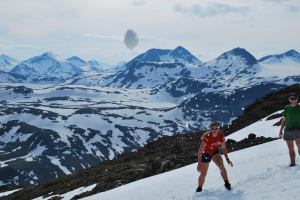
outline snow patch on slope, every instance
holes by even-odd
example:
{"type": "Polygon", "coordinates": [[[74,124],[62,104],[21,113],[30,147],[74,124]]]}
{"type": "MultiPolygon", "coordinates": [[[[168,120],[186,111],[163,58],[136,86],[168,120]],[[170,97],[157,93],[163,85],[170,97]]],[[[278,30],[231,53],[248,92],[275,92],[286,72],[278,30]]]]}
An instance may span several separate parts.
{"type": "Polygon", "coordinates": [[[48,200],[55,197],[59,197],[63,200],[70,200],[75,196],[80,194],[83,193],[93,190],[96,186],[98,184],[94,184],[86,187],[81,187],[66,193],[59,195],[53,195],[45,198],[41,197],[39,197],[32,200],[48,200]]]}
{"type": "MultiPolygon", "coordinates": [[[[199,194],[195,194],[195,190],[197,186],[198,173],[196,170],[197,163],[159,175],[144,179],[104,192],[85,198],[87,200],[94,200],[98,199],[115,200],[119,199],[128,200],[153,200],[158,199],[163,200],[202,199],[200,200],[211,199],[221,199],[225,200],[234,199],[242,199],[246,200],[261,199],[297,199],[299,191],[300,184],[299,180],[300,176],[300,167],[290,168],[287,167],[288,159],[288,153],[284,142],[279,140],[231,153],[230,157],[234,164],[232,169],[227,166],[229,176],[233,187],[233,191],[226,191],[223,185],[223,182],[219,174],[218,168],[213,164],[210,166],[203,192],[199,194]]],[[[296,162],[300,162],[299,156],[296,162]]]]}
{"type": "MultiPolygon", "coordinates": [[[[299,183],[300,173],[300,167],[288,168],[289,158],[287,148],[285,143],[281,140],[277,140],[272,142],[267,143],[239,151],[230,153],[230,157],[234,164],[233,168],[226,166],[233,187],[233,191],[226,191],[216,165],[211,164],[204,187],[204,191],[199,194],[195,194],[195,190],[197,186],[198,173],[196,169],[197,163],[188,166],[158,175],[147,178],[104,192],[84,198],[88,200],[100,199],[113,200],[121,199],[126,200],[152,200],[156,199],[165,200],[182,200],[193,199],[197,200],[214,199],[222,199],[226,200],[233,199],[242,199],[246,200],[261,199],[296,199],[299,193],[300,181],[299,183]]],[[[274,127],[273,123],[279,119],[267,120],[265,118],[233,134],[227,138],[241,139],[253,131],[250,129],[261,130],[258,134],[267,137],[277,137],[278,127],[274,127]]],[[[300,158],[297,156],[297,162],[300,163],[300,158]]],[[[278,111],[277,114],[282,111],[278,111]]]]}

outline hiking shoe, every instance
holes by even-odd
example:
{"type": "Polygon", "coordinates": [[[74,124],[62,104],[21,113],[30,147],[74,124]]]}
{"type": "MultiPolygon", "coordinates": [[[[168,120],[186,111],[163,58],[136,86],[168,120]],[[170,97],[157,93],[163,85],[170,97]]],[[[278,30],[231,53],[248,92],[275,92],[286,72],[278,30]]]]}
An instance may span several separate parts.
{"type": "Polygon", "coordinates": [[[227,190],[231,190],[231,184],[227,181],[226,180],[224,185],[227,190]]]}
{"type": "Polygon", "coordinates": [[[289,166],[289,167],[293,167],[297,165],[295,163],[291,163],[289,166]]]}
{"type": "Polygon", "coordinates": [[[202,192],[202,187],[198,186],[196,190],[196,192],[202,192]]]}

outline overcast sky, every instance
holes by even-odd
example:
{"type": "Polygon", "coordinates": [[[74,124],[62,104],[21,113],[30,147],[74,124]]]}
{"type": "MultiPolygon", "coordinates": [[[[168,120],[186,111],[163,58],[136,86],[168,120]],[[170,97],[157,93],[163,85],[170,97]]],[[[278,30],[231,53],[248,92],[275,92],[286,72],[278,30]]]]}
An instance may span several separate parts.
{"type": "Polygon", "coordinates": [[[113,63],[123,60],[128,60],[150,48],[161,48],[172,49],[179,45],[183,46],[189,50],[203,62],[216,57],[223,52],[239,46],[245,48],[258,58],[268,54],[280,53],[291,49],[300,50],[300,0],[158,0],[18,0],[0,0],[0,54],[6,54],[21,60],[49,51],[59,55],[65,58],[76,55],[85,59],[95,59],[106,62],[113,63]],[[140,39],[138,46],[132,50],[126,48],[123,42],[123,37],[127,29],[135,30],[140,39]]]}

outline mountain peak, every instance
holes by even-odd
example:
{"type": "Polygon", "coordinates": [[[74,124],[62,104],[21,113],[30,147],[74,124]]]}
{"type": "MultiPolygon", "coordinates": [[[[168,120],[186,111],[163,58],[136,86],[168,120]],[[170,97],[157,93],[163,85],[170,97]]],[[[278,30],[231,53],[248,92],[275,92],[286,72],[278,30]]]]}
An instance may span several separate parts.
{"type": "Polygon", "coordinates": [[[231,55],[242,57],[240,58],[244,59],[245,63],[249,65],[253,65],[253,64],[257,63],[257,59],[250,53],[245,49],[243,48],[237,47],[229,51],[224,53],[216,59],[228,59],[228,57],[233,56],[231,55]]]}
{"type": "Polygon", "coordinates": [[[202,62],[188,51],[188,50],[181,46],[179,46],[172,50],[170,49],[158,49],[154,48],[150,49],[144,53],[139,55],[129,62],[127,63],[129,64],[134,61],[143,62],[163,63],[174,63],[193,64],[199,64],[202,62]]]}
{"type": "Polygon", "coordinates": [[[52,59],[56,57],[55,56],[53,52],[49,51],[50,52],[46,52],[41,55],[41,57],[45,57],[52,58],[52,59]]]}
{"type": "Polygon", "coordinates": [[[300,53],[293,49],[292,49],[288,51],[285,51],[287,52],[281,54],[277,54],[265,56],[260,59],[259,58],[259,62],[282,62],[282,60],[287,59],[292,59],[293,61],[300,62],[300,53]]]}
{"type": "Polygon", "coordinates": [[[172,51],[187,51],[188,53],[188,50],[182,46],[178,46],[172,51]]]}
{"type": "Polygon", "coordinates": [[[69,58],[66,59],[69,61],[75,61],[83,63],[86,63],[86,61],[85,61],[79,57],[77,56],[73,56],[69,58]]]}
{"type": "Polygon", "coordinates": [[[188,50],[181,46],[179,46],[174,49],[170,51],[171,56],[172,55],[179,54],[191,54],[188,50]]]}
{"type": "Polygon", "coordinates": [[[88,61],[88,63],[99,66],[99,64],[97,60],[93,59],[93,60],[88,61]]]}
{"type": "Polygon", "coordinates": [[[50,60],[56,62],[58,62],[58,60],[56,56],[55,56],[53,52],[49,51],[37,56],[35,56],[23,62],[30,63],[38,63],[50,60]]]}
{"type": "Polygon", "coordinates": [[[231,53],[235,55],[241,55],[250,54],[246,49],[239,47],[237,47],[233,49],[228,52],[231,53]]]}
{"type": "Polygon", "coordinates": [[[292,49],[284,53],[285,56],[291,56],[300,55],[299,52],[295,51],[297,50],[292,49]]]}

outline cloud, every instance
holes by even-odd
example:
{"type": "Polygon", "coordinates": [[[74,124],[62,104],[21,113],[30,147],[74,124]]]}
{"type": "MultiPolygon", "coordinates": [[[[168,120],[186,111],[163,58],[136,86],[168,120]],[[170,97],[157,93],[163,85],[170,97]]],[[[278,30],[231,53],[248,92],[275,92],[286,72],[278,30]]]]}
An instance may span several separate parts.
{"type": "Polygon", "coordinates": [[[146,4],[148,2],[145,0],[132,0],[133,5],[138,6],[142,6],[146,4]]]}
{"type": "Polygon", "coordinates": [[[179,3],[180,4],[175,5],[174,9],[176,12],[180,12],[184,14],[191,14],[196,15],[200,17],[210,17],[219,15],[223,15],[233,13],[244,14],[250,10],[250,8],[246,6],[233,6],[228,4],[218,3],[212,3],[208,5],[193,4],[179,3]]]}
{"type": "Polygon", "coordinates": [[[295,1],[289,0],[264,0],[262,1],[273,3],[271,4],[280,6],[284,5],[283,8],[288,11],[293,12],[298,12],[300,11],[299,2],[296,2],[297,5],[293,4],[293,1],[295,4],[295,1]]]}
{"type": "Polygon", "coordinates": [[[290,5],[287,7],[288,11],[295,12],[299,12],[300,11],[300,7],[294,5],[290,5]]]}

